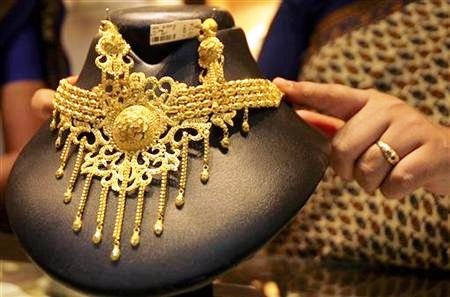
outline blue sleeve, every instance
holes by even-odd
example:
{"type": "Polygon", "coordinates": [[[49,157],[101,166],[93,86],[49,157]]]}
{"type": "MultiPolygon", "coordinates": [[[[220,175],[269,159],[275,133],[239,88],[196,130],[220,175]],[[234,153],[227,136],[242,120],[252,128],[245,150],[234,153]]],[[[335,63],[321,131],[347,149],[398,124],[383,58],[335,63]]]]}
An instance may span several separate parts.
{"type": "Polygon", "coordinates": [[[277,13],[272,23],[260,54],[258,62],[263,74],[270,79],[279,76],[292,80],[296,80],[305,54],[309,46],[310,39],[317,25],[322,19],[326,15],[350,3],[355,2],[355,0],[284,0],[281,4],[277,13]]]}
{"type": "Polygon", "coordinates": [[[298,74],[302,56],[308,46],[310,36],[314,27],[315,19],[314,9],[318,6],[317,3],[323,1],[285,0],[281,4],[277,13],[272,23],[260,54],[258,63],[263,73],[267,78],[272,79],[277,76],[281,76],[288,79],[296,79],[298,74]]]}
{"type": "Polygon", "coordinates": [[[33,26],[33,22],[31,22],[18,31],[14,38],[11,38],[1,54],[0,61],[1,70],[0,79],[0,85],[8,82],[22,80],[43,79],[44,75],[42,57],[42,49],[40,45],[39,33],[37,27],[33,26]]]}

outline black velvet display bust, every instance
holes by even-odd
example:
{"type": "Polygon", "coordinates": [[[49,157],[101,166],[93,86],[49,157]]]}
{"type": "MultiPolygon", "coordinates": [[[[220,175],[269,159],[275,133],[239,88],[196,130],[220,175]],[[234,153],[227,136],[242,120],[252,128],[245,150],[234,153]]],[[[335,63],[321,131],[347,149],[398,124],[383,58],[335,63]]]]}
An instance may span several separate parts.
{"type": "MultiPolygon", "coordinates": [[[[68,176],[57,182],[54,176],[59,164],[59,153],[55,152],[54,137],[46,125],[38,132],[22,152],[12,172],[6,197],[6,204],[11,225],[28,254],[38,265],[55,278],[78,289],[95,294],[113,296],[149,296],[178,294],[204,286],[216,276],[250,255],[268,241],[296,215],[316,187],[327,165],[328,144],[322,136],[299,119],[284,102],[279,109],[253,111],[250,116],[250,133],[245,137],[235,128],[230,138],[230,148],[226,153],[217,148],[221,134],[213,129],[209,183],[203,185],[198,179],[202,164],[199,158],[191,157],[186,193],[187,203],[180,212],[170,202],[166,212],[165,230],[161,238],[154,235],[152,218],[144,215],[140,246],[134,249],[126,243],[132,232],[136,199],[128,199],[123,232],[122,257],[116,264],[110,260],[111,238],[117,200],[114,194],[110,194],[111,207],[107,211],[103,242],[97,248],[90,241],[95,228],[96,199],[88,200],[82,232],[75,234],[71,229],[77,203],[66,205],[62,202],[68,176]]],[[[225,75],[227,80],[262,77],[249,51],[243,31],[235,26],[232,17],[225,11],[202,6],[184,6],[180,7],[147,7],[122,10],[111,13],[111,18],[132,48],[131,56],[136,61],[134,70],[158,77],[168,76],[191,85],[197,85],[199,72],[197,48],[198,42],[196,38],[157,46],[149,46],[149,25],[177,20],[213,17],[219,25],[218,38],[224,43],[225,75]]],[[[96,39],[94,39],[77,85],[88,90],[100,81],[100,73],[94,64],[96,39]]],[[[146,209],[157,210],[158,190],[153,190],[146,195],[146,209]]],[[[94,181],[89,197],[99,197],[100,185],[94,181]]],[[[174,199],[176,188],[169,188],[169,199],[174,199]]],[[[78,184],[73,197],[78,197],[81,190],[78,184]]],[[[72,168],[74,161],[73,155],[67,167],[72,168]]]]}

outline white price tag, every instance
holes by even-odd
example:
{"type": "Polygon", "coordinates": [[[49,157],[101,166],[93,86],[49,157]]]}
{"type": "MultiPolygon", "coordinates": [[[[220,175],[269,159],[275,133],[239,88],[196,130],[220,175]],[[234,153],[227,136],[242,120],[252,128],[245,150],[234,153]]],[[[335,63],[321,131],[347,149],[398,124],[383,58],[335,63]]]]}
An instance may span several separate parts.
{"type": "Polygon", "coordinates": [[[200,28],[201,23],[201,19],[192,19],[190,20],[186,20],[174,21],[169,23],[155,24],[150,25],[150,45],[154,45],[159,44],[180,40],[192,38],[198,36],[200,28]]]}

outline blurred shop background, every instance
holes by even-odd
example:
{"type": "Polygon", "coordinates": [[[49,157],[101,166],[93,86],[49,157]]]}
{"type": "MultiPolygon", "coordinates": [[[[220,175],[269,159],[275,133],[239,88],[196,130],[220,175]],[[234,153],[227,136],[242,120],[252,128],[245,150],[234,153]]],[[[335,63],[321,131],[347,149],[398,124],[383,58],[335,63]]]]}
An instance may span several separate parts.
{"type": "Polygon", "coordinates": [[[222,8],[227,10],[233,15],[236,25],[240,27],[245,31],[248,42],[253,55],[256,58],[259,52],[266,33],[273,17],[278,7],[280,0],[212,0],[199,1],[193,0],[139,0],[123,1],[99,0],[95,1],[87,0],[64,0],[67,10],[63,30],[63,43],[71,65],[72,73],[77,74],[80,70],[92,38],[96,34],[100,20],[105,18],[105,9],[109,8],[110,10],[149,5],[178,5],[186,3],[189,4],[205,4],[222,8]]]}

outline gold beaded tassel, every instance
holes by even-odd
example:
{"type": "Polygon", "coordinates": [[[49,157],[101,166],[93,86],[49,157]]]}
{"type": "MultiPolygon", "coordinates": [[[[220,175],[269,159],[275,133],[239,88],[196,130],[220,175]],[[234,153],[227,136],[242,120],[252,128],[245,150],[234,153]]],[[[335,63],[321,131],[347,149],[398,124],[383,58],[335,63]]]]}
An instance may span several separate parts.
{"type": "Polygon", "coordinates": [[[123,173],[123,178],[120,191],[119,193],[117,210],[114,228],[113,235],[113,249],[110,256],[112,261],[118,261],[120,258],[120,241],[122,229],[126,200],[126,196],[128,184],[130,173],[130,161],[127,156],[122,166],[125,166],[123,173]]]}
{"type": "Polygon", "coordinates": [[[226,124],[222,124],[224,125],[221,127],[223,130],[223,137],[220,143],[223,148],[228,149],[230,141],[229,140],[229,135],[228,126],[227,128],[226,124]]]}
{"type": "Polygon", "coordinates": [[[224,120],[220,117],[215,117],[214,115],[211,119],[211,122],[216,126],[220,127],[223,131],[223,137],[220,143],[223,148],[227,149],[229,146],[229,133],[227,125],[224,120]]]}
{"type": "Polygon", "coordinates": [[[66,166],[71,147],[73,139],[75,137],[73,134],[69,134],[69,135],[67,138],[61,153],[60,158],[60,166],[57,170],[55,174],[56,178],[59,179],[64,175],[64,170],[66,166]]]}
{"type": "Polygon", "coordinates": [[[166,204],[167,188],[168,172],[164,165],[162,167],[161,177],[160,194],[160,195],[158,203],[158,217],[156,222],[154,226],[154,231],[155,235],[160,236],[163,232],[163,228],[165,209],[166,204]]]}
{"type": "Polygon", "coordinates": [[[187,132],[183,132],[182,140],[181,159],[181,167],[180,174],[179,187],[178,194],[175,201],[175,204],[178,209],[182,208],[185,202],[184,194],[185,192],[187,177],[188,152],[189,140],[188,134],[187,132]]]}
{"type": "Polygon", "coordinates": [[[52,131],[52,132],[56,130],[57,126],[57,122],[56,120],[58,112],[55,108],[52,113],[52,116],[50,124],[50,131],[52,131]]]}
{"type": "Polygon", "coordinates": [[[69,184],[64,195],[64,203],[70,203],[72,198],[73,192],[74,187],[78,177],[82,162],[84,154],[84,151],[86,143],[86,138],[83,137],[80,142],[78,152],[76,158],[74,167],[71,175],[69,180],[69,184]]]}
{"type": "MultiPolygon", "coordinates": [[[[62,136],[64,131],[61,127],[58,131],[57,137],[55,141],[55,148],[58,149],[61,147],[62,140],[62,136]]],[[[67,139],[66,142],[67,144],[67,139]]]]}
{"type": "Polygon", "coordinates": [[[209,138],[210,132],[209,128],[203,130],[203,145],[204,149],[203,156],[203,166],[202,171],[200,177],[201,182],[205,184],[208,182],[209,178],[209,147],[210,149],[209,138]]]}
{"type": "Polygon", "coordinates": [[[242,132],[247,133],[250,131],[250,126],[248,121],[249,119],[249,109],[246,107],[244,110],[243,118],[243,122],[241,127],[242,131],[242,132]]]}
{"type": "Polygon", "coordinates": [[[103,185],[100,195],[100,197],[97,215],[96,220],[96,224],[97,224],[95,233],[92,238],[93,243],[97,245],[101,242],[102,238],[102,234],[104,222],[106,211],[107,202],[109,190],[109,186],[107,185],[103,185]]]}
{"type": "Polygon", "coordinates": [[[85,183],[83,187],[82,193],[77,212],[75,219],[72,226],[73,231],[77,233],[81,230],[82,224],[82,219],[86,204],[93,176],[93,173],[89,173],[86,178],[85,183]]]}
{"type": "Polygon", "coordinates": [[[140,242],[140,233],[143,214],[144,206],[144,199],[146,186],[145,184],[141,184],[138,191],[136,210],[135,220],[134,225],[133,234],[130,240],[130,244],[134,247],[138,246],[140,242]]]}

